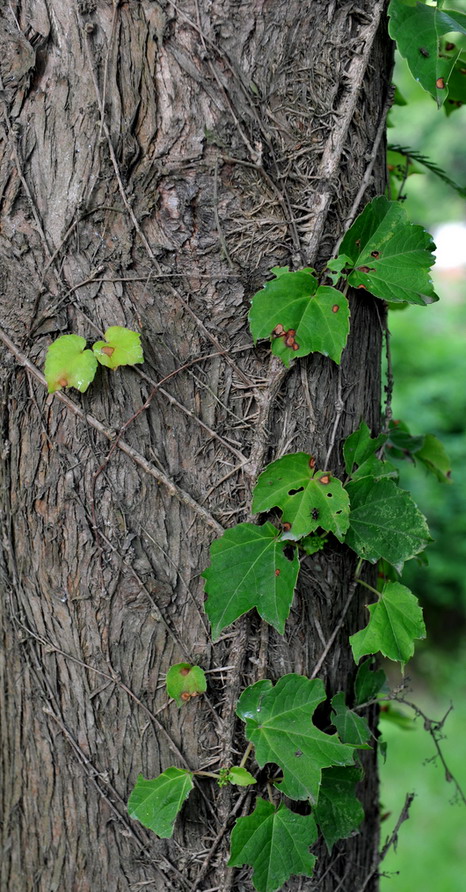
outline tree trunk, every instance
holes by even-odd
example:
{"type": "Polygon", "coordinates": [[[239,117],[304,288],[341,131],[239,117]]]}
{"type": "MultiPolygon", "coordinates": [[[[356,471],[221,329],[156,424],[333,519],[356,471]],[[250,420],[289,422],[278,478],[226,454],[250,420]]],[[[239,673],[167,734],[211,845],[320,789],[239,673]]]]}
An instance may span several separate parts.
{"type": "MultiPolygon", "coordinates": [[[[307,559],[284,639],[253,615],[240,620],[213,646],[203,608],[202,571],[208,563],[208,546],[221,529],[248,518],[252,484],[264,465],[287,451],[311,451],[320,466],[342,475],[341,442],[364,418],[375,432],[380,426],[380,357],[383,329],[382,304],[360,290],[351,296],[351,332],[341,367],[316,353],[285,371],[264,346],[253,347],[247,324],[249,300],[275,265],[323,267],[342,232],[361,184],[367,185],[366,200],[384,189],[383,127],[391,66],[384,0],[331,0],[104,0],[14,0],[1,12],[2,144],[0,153],[2,316],[5,333],[3,396],[1,735],[3,846],[0,887],[9,891],[252,890],[250,869],[232,871],[226,864],[232,816],[250,808],[250,794],[234,795],[203,782],[184,808],[172,841],[160,840],[128,817],[125,802],[139,772],[152,778],[169,766],[212,769],[227,763],[246,745],[233,715],[238,692],[258,679],[293,672],[323,677],[329,694],[350,689],[355,671],[347,636],[364,625],[364,594],[352,586],[356,556],[334,540],[324,552],[307,559]],[[142,367],[103,371],[83,396],[72,390],[68,404],[48,395],[28,363],[42,367],[47,345],[62,333],[78,333],[93,341],[111,324],[142,331],[146,362],[142,367]],[[208,694],[180,710],[167,703],[163,677],[171,664],[187,659],[208,669],[208,694]]],[[[375,752],[370,752],[360,793],[367,812],[360,834],[336,845],[330,857],[320,840],[315,878],[291,880],[285,889],[357,890],[377,863],[378,809],[375,752]]]]}

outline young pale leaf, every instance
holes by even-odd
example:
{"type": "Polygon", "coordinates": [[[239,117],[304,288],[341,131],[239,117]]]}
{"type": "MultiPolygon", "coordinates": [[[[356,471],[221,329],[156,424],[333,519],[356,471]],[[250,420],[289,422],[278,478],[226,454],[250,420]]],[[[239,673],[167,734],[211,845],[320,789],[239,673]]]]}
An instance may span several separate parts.
{"type": "Polygon", "coordinates": [[[348,528],[348,519],[349,503],[347,494],[339,480],[331,476],[328,472],[316,470],[314,459],[308,454],[302,452],[286,455],[269,465],[259,477],[254,490],[252,512],[262,512],[278,506],[283,512],[282,521],[287,527],[283,538],[297,540],[319,528],[332,532],[341,542],[348,528]]]}
{"type": "Polygon", "coordinates": [[[255,810],[250,816],[239,818],[236,822],[231,835],[231,856],[227,866],[239,867],[245,864],[252,866],[254,870],[252,878],[254,888],[261,892],[277,892],[291,876],[300,875],[311,877],[316,859],[309,851],[310,846],[316,841],[317,831],[313,815],[304,816],[291,812],[283,803],[276,808],[271,802],[258,798],[255,810]]]}
{"type": "Polygon", "coordinates": [[[91,350],[85,349],[86,341],[83,337],[72,334],[61,336],[48,347],[45,363],[44,372],[48,387],[48,392],[52,393],[65,387],[73,387],[84,393],[94,378],[97,367],[97,362],[91,350]]]}
{"type": "Polygon", "coordinates": [[[442,35],[452,32],[466,33],[466,13],[453,10],[445,10],[419,2],[415,3],[410,0],[391,0],[388,11],[390,17],[389,32],[392,39],[396,41],[399,52],[405,58],[414,77],[436,100],[439,107],[443,104],[448,95],[449,80],[456,60],[455,56],[449,57],[439,53],[439,39],[442,35]]]}
{"type": "Polygon", "coordinates": [[[345,467],[347,474],[352,475],[355,468],[361,466],[365,461],[376,453],[385,443],[388,435],[382,434],[372,439],[369,428],[365,422],[361,421],[359,427],[356,431],[346,438],[343,448],[345,467]]]}
{"type": "Polygon", "coordinates": [[[198,666],[192,665],[188,663],[179,663],[170,667],[167,673],[166,680],[166,685],[167,695],[175,700],[179,707],[194,697],[205,692],[207,688],[207,684],[204,671],[198,666]]]}
{"type": "Polygon", "coordinates": [[[349,331],[349,305],[345,295],[330,286],[320,286],[309,268],[294,272],[283,270],[275,271],[276,278],[265,284],[263,289],[254,295],[249,316],[251,332],[255,341],[260,338],[272,338],[272,351],[288,366],[292,358],[308,355],[312,352],[321,352],[339,364],[349,331]]]}
{"type": "Polygon", "coordinates": [[[98,341],[93,346],[93,351],[99,363],[110,369],[115,369],[122,365],[132,365],[145,362],[140,341],[141,334],[120,326],[114,326],[107,329],[104,335],[106,341],[98,341]]]}
{"type": "Polygon", "coordinates": [[[356,676],[354,687],[356,702],[358,706],[373,700],[386,684],[386,677],[385,672],[381,669],[371,669],[371,665],[373,658],[364,661],[359,667],[356,676]]]}
{"type": "Polygon", "coordinates": [[[350,257],[354,268],[348,277],[349,284],[356,288],[365,288],[375,296],[395,303],[404,302],[421,305],[429,304],[438,299],[429,276],[429,269],[434,263],[433,251],[435,247],[431,237],[421,226],[410,223],[405,210],[400,203],[381,196],[374,199],[367,205],[346,234],[341,245],[341,250],[350,257]]]}
{"type": "Polygon", "coordinates": [[[212,636],[215,641],[222,630],[243,614],[255,607],[262,618],[283,634],[289,613],[300,565],[296,549],[291,560],[285,556],[286,542],[280,541],[280,532],[270,523],[259,526],[248,523],[241,523],[225,532],[222,537],[213,542],[210,549],[211,563],[202,575],[205,580],[205,589],[208,595],[205,608],[212,627],[212,636]]]}
{"type": "Polygon", "coordinates": [[[349,638],[355,661],[358,662],[361,657],[367,654],[372,654],[380,651],[384,656],[394,661],[399,661],[403,666],[414,653],[414,639],[424,638],[426,633],[421,610],[417,599],[407,587],[395,582],[390,582],[385,584],[378,602],[368,605],[370,619],[367,627],[349,638]]]}
{"type": "Polygon", "coordinates": [[[308,555],[312,555],[320,551],[324,548],[327,543],[327,537],[314,534],[312,534],[300,540],[299,547],[308,555]]]}
{"type": "Polygon", "coordinates": [[[236,766],[231,768],[228,775],[228,779],[229,783],[239,786],[247,786],[258,783],[255,779],[252,774],[243,767],[236,766]]]}
{"type": "Polygon", "coordinates": [[[314,811],[315,817],[326,843],[329,853],[337,840],[346,838],[353,834],[359,827],[364,817],[364,810],[360,801],[355,794],[355,785],[362,779],[363,773],[361,766],[354,766],[344,768],[332,767],[324,770],[322,774],[322,783],[318,803],[314,811]]]}
{"type": "Polygon", "coordinates": [[[322,769],[334,765],[352,765],[354,754],[353,747],[342,744],[336,735],[329,735],[321,731],[312,723],[311,718],[316,708],[326,697],[321,679],[311,679],[295,674],[290,674],[280,678],[274,688],[269,680],[260,681],[246,689],[242,694],[237,705],[237,714],[246,724],[246,738],[254,744],[256,760],[261,768],[268,762],[277,763],[283,771],[283,780],[275,784],[281,792],[293,799],[302,800],[308,799],[314,804],[318,799],[322,769]]]}
{"type": "Polygon", "coordinates": [[[354,712],[346,706],[345,697],[344,692],[339,692],[332,698],[331,703],[333,711],[332,722],[335,727],[342,742],[353,746],[364,747],[372,735],[365,719],[354,712]]]}
{"type": "Polygon", "coordinates": [[[386,478],[379,480],[369,477],[347,484],[351,507],[349,521],[349,529],[344,542],[361,557],[373,563],[382,558],[397,568],[423,550],[431,540],[426,520],[417,507],[410,494],[399,487],[391,480],[386,478]]]}
{"type": "Polygon", "coordinates": [[[173,836],[174,823],[179,812],[193,787],[192,774],[187,770],[170,767],[155,779],[145,779],[143,775],[139,775],[128,802],[128,809],[130,817],[138,820],[160,837],[167,838],[173,836]]]}

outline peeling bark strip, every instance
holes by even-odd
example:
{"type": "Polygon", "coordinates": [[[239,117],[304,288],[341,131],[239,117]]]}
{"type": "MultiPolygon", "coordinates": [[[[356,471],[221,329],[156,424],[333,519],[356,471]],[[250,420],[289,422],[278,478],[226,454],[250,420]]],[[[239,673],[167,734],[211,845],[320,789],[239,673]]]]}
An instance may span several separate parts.
{"type": "MultiPolygon", "coordinates": [[[[248,516],[250,488],[262,466],[290,449],[308,451],[332,476],[342,474],[340,443],[362,417],[377,432],[380,408],[381,307],[363,290],[351,295],[352,329],[341,367],[316,354],[285,371],[262,345],[253,350],[247,324],[248,301],[274,267],[328,260],[365,184],[368,199],[384,188],[383,121],[387,106],[391,51],[386,34],[383,3],[317,0],[178,0],[75,0],[13,0],[0,11],[0,155],[2,319],[4,351],[1,370],[2,477],[1,526],[0,766],[3,825],[0,887],[13,892],[129,892],[134,888],[252,890],[250,872],[225,868],[231,817],[248,804],[248,792],[234,799],[205,780],[184,809],[175,840],[159,840],[128,819],[125,802],[139,772],[150,778],[174,763],[215,770],[245,748],[234,718],[235,697],[246,684],[292,671],[323,676],[330,694],[350,688],[355,671],[347,636],[364,623],[364,599],[353,591],[354,557],[337,543],[306,561],[284,640],[254,617],[242,620],[214,646],[209,639],[200,580],[212,535],[248,516]],[[39,371],[49,342],[65,332],[92,337],[113,323],[142,331],[146,360],[143,376],[121,370],[100,376],[86,394],[47,400],[39,371]],[[207,694],[179,710],[167,706],[163,675],[187,655],[205,669],[216,670],[207,694]],[[111,454],[104,442],[124,427],[125,438],[111,454]]],[[[377,889],[378,800],[374,753],[367,754],[363,796],[367,817],[360,834],[336,845],[330,857],[319,842],[316,879],[287,883],[288,890],[377,889]]]]}

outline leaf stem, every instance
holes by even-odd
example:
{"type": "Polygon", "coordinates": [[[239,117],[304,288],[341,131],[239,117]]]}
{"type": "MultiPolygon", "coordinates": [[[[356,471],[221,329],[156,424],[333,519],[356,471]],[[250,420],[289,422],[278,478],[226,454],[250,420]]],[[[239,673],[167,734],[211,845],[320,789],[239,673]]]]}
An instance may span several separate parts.
{"type": "Polygon", "coordinates": [[[372,592],[377,595],[379,599],[381,595],[381,592],[380,592],[372,586],[357,576],[356,575],[355,580],[357,583],[362,585],[372,592]]]}
{"type": "Polygon", "coordinates": [[[212,772],[200,770],[195,770],[191,772],[195,776],[202,776],[209,777],[213,778],[217,780],[220,778],[220,774],[219,774],[212,772]]]}
{"type": "Polygon", "coordinates": [[[248,745],[246,750],[241,760],[239,767],[243,768],[245,765],[253,749],[253,743],[250,742],[248,745]]]}

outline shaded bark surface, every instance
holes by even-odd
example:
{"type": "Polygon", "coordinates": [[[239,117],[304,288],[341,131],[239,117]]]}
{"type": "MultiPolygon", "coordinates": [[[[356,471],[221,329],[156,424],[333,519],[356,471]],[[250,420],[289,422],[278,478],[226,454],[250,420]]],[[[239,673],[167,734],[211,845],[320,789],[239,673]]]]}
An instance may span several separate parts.
{"type": "MultiPolygon", "coordinates": [[[[259,678],[314,671],[351,594],[356,557],[333,540],[325,552],[306,560],[284,639],[252,616],[239,621],[215,646],[209,638],[201,577],[215,529],[247,519],[252,484],[260,468],[286,451],[308,450],[336,475],[343,473],[340,443],[364,417],[375,433],[380,425],[380,356],[383,328],[382,305],[360,291],[351,296],[351,332],[341,367],[316,354],[285,372],[262,345],[253,349],[247,325],[248,302],[274,265],[323,265],[333,252],[365,174],[386,107],[391,58],[382,3],[317,0],[202,0],[198,2],[14,0],[1,14],[0,65],[3,111],[0,154],[2,325],[18,350],[2,354],[2,485],[1,714],[2,832],[1,887],[12,891],[251,890],[250,871],[225,868],[232,811],[251,808],[251,795],[234,796],[203,783],[185,808],[172,841],[159,840],[127,817],[124,804],[139,772],[153,777],[170,765],[213,769],[237,757],[245,745],[233,716],[238,691],[259,678]],[[143,460],[138,464],[45,389],[21,363],[20,350],[40,368],[50,341],[71,331],[95,341],[107,326],[117,324],[142,331],[146,360],[144,367],[101,373],[85,395],[70,392],[73,402],[114,432],[127,423],[123,438],[143,460]],[[167,703],[163,676],[171,664],[187,658],[210,671],[208,696],[179,711],[167,703]],[[170,478],[171,488],[151,477],[150,467],[170,478]]],[[[316,878],[291,880],[285,889],[357,890],[377,862],[378,810],[375,753],[370,753],[361,792],[367,815],[360,833],[328,853],[319,841],[316,878]]],[[[336,639],[319,669],[330,694],[350,688],[355,671],[347,636],[366,623],[364,593],[356,589],[336,639]]],[[[384,189],[384,155],[381,143],[365,200],[384,189]]]]}

